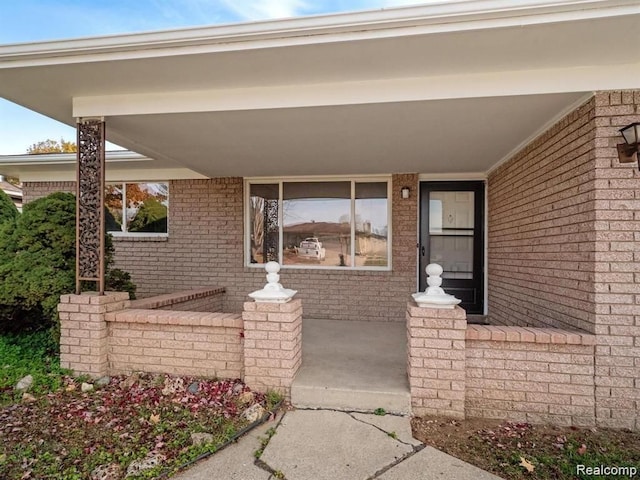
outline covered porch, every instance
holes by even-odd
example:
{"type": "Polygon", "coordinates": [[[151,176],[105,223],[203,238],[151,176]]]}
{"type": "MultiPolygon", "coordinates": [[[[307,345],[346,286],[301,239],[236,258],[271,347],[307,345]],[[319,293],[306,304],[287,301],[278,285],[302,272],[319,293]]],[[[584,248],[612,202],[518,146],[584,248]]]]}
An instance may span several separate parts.
{"type": "MultiPolygon", "coordinates": [[[[254,183],[273,185],[274,198],[283,204],[287,182],[344,183],[345,221],[355,239],[358,183],[386,183],[387,225],[385,231],[389,245],[386,265],[359,269],[353,245],[350,266],[289,265],[282,272],[287,285],[298,290],[307,319],[321,319],[306,326],[307,357],[297,381],[302,404],[319,388],[329,401],[339,402],[346,386],[374,400],[382,391],[402,397],[406,387],[398,366],[409,342],[397,332],[405,327],[407,302],[421,284],[419,229],[430,227],[420,193],[425,182],[475,181],[485,186],[484,248],[473,254],[484,261],[485,311],[496,326],[473,330],[452,316],[451,327],[426,328],[423,319],[416,320],[411,337],[422,351],[414,359],[420,410],[456,402],[456,414],[504,415],[516,404],[526,419],[530,408],[544,408],[544,416],[567,422],[593,421],[597,404],[601,425],[637,425],[637,365],[637,305],[637,172],[617,162],[618,128],[638,120],[640,64],[619,46],[638,37],[639,6],[632,1],[609,0],[562,2],[527,1],[517,6],[508,1],[473,1],[334,16],[27,45],[0,46],[0,95],[69,124],[90,125],[94,133],[80,145],[80,156],[104,167],[104,138],[141,155],[106,164],[106,182],[167,182],[169,193],[168,229],[162,236],[124,235],[116,240],[116,265],[129,269],[145,296],[210,284],[225,286],[224,312],[242,311],[247,293],[264,285],[264,273],[251,259],[250,186],[254,183]],[[466,341],[465,358],[435,363],[428,355],[450,355],[449,343],[466,341]],[[533,364],[534,374],[516,370],[509,354],[533,364]],[[446,369],[444,383],[428,376],[436,364],[446,369]],[[466,397],[456,382],[466,381],[467,364],[473,365],[466,397]],[[355,327],[363,320],[386,320],[395,324],[355,327]],[[429,342],[442,329],[456,340],[429,342]],[[571,368],[574,358],[584,362],[571,373],[550,370],[571,368]],[[594,353],[596,336],[601,336],[600,364],[594,353]],[[440,387],[445,391],[436,403],[429,395],[440,387]],[[48,78],[49,90],[43,91],[41,78],[48,78]],[[363,336],[377,348],[364,348],[363,336]]],[[[20,176],[30,193],[55,180],[58,188],[76,191],[74,162],[52,162],[2,158],[8,174],[20,176]]],[[[273,225],[278,234],[280,259],[297,245],[283,245],[282,216],[273,225]]],[[[102,184],[93,184],[92,195],[101,195],[102,184]]]]}

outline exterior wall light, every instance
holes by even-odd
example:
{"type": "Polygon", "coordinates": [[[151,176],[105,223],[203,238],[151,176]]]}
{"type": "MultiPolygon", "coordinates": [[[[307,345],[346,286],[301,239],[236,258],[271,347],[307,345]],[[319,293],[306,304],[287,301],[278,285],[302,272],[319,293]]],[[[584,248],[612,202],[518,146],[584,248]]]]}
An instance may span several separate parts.
{"type": "Polygon", "coordinates": [[[618,156],[620,163],[632,163],[637,161],[639,170],[640,170],[640,122],[636,122],[619,129],[625,141],[626,142],[617,145],[618,156]]]}
{"type": "Polygon", "coordinates": [[[410,188],[405,186],[401,188],[401,198],[404,199],[408,199],[410,196],[410,188]]]}

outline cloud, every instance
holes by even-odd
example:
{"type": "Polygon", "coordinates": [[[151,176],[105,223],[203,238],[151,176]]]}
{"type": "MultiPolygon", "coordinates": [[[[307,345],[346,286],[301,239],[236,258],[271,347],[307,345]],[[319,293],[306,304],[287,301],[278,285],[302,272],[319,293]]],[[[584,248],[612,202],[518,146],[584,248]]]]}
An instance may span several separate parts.
{"type": "Polygon", "coordinates": [[[233,0],[221,0],[221,4],[233,12],[242,19],[247,20],[253,20],[283,18],[299,16],[310,12],[310,7],[305,0],[247,0],[243,1],[233,0]]]}

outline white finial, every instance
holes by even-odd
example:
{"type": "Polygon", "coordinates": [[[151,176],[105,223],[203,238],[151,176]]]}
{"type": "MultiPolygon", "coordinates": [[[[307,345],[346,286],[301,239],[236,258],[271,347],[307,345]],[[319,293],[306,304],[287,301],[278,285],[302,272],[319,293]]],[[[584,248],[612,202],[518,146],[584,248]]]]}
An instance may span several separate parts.
{"type": "Polygon", "coordinates": [[[276,303],[285,303],[291,300],[297,291],[284,288],[279,282],[280,276],[278,273],[281,267],[276,261],[270,261],[265,266],[267,283],[263,289],[255,291],[248,295],[257,302],[276,303]]]}
{"type": "Polygon", "coordinates": [[[444,308],[451,309],[462,301],[452,295],[446,294],[441,287],[443,269],[441,265],[434,263],[428,264],[425,270],[428,276],[427,281],[428,286],[424,293],[420,292],[412,295],[415,301],[420,307],[435,308],[444,308]]]}

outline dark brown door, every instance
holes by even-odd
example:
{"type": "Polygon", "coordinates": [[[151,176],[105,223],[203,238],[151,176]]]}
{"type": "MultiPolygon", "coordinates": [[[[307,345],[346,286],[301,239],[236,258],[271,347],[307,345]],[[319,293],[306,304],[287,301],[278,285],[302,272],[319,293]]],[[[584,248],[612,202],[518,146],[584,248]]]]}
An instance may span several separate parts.
{"type": "Polygon", "coordinates": [[[429,263],[439,263],[443,268],[443,287],[447,293],[451,294],[462,300],[461,306],[470,314],[484,314],[484,182],[421,182],[420,234],[420,245],[419,249],[420,265],[419,287],[421,292],[427,287],[425,268],[429,263]]]}

